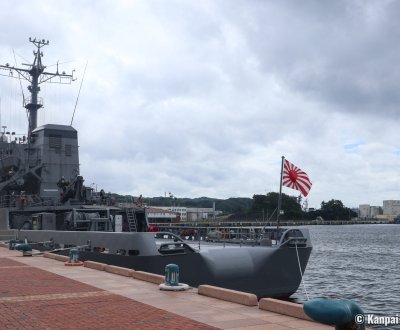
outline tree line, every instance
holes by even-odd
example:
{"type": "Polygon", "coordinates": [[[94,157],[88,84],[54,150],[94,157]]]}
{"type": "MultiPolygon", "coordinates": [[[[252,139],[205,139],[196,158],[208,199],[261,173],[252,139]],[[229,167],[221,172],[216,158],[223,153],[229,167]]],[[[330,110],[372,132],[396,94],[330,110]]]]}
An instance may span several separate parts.
{"type": "MultiPolygon", "coordinates": [[[[149,206],[160,206],[202,208],[212,208],[214,203],[217,211],[221,211],[231,220],[243,220],[274,221],[276,216],[279,194],[275,192],[271,192],[264,195],[258,194],[253,195],[253,198],[237,198],[219,199],[206,197],[192,198],[178,198],[173,196],[165,197],[147,197],[143,198],[145,204],[149,206]]],[[[357,213],[348,208],[343,205],[342,201],[334,199],[321,203],[320,209],[314,210],[309,210],[303,201],[301,196],[290,196],[282,193],[282,208],[283,214],[279,215],[281,220],[314,220],[320,218],[327,220],[348,220],[357,216],[357,213]]],[[[114,199],[121,202],[129,200],[133,201],[137,198],[130,196],[122,196],[113,194],[114,199]]]]}
{"type": "MultiPolygon", "coordinates": [[[[340,200],[332,199],[328,202],[322,201],[320,209],[314,210],[309,210],[306,208],[304,202],[302,205],[302,199],[301,194],[299,197],[282,194],[282,208],[283,214],[280,215],[280,219],[285,220],[314,220],[320,218],[327,220],[349,220],[352,218],[357,217],[357,213],[345,206],[340,200]]],[[[265,195],[254,195],[252,208],[248,211],[253,217],[262,214],[264,220],[269,220],[269,215],[271,215],[271,220],[276,219],[276,211],[278,203],[279,193],[271,192],[265,195]]]]}

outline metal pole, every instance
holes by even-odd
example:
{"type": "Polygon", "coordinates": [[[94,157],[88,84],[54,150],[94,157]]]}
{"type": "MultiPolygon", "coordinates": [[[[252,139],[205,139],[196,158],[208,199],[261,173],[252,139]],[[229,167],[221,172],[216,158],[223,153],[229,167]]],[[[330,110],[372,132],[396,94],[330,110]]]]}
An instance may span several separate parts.
{"type": "MultiPolygon", "coordinates": [[[[281,170],[280,177],[280,186],[278,202],[277,219],[277,234],[278,236],[279,228],[279,219],[281,211],[282,197],[282,182],[283,172],[284,160],[284,156],[282,156],[281,170]]],[[[278,240],[278,237],[277,238],[278,240]]]]}
{"type": "Polygon", "coordinates": [[[38,94],[39,90],[38,83],[39,72],[37,71],[32,70],[32,74],[31,97],[31,103],[32,105],[29,110],[30,110],[29,117],[30,122],[29,125],[30,125],[29,130],[30,128],[29,136],[31,136],[31,132],[37,127],[37,112],[39,107],[38,106],[38,94]]]}

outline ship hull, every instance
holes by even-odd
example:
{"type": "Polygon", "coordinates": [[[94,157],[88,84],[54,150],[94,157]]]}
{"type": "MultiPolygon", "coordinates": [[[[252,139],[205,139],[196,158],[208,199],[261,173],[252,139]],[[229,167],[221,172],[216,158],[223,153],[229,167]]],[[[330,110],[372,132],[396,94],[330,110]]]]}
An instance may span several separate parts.
{"type": "MultiPolygon", "coordinates": [[[[287,298],[296,292],[301,282],[301,277],[295,249],[288,248],[278,249],[270,252],[263,248],[259,249],[264,251],[256,251],[258,248],[242,248],[250,250],[237,256],[237,248],[230,252],[228,248],[217,256],[211,263],[207,255],[200,253],[166,256],[122,256],[103,253],[80,252],[80,260],[88,260],[164,275],[166,265],[173,263],[178,265],[180,270],[180,282],[196,287],[202,283],[255,294],[259,299],[264,297],[287,298]],[[233,260],[236,263],[226,263],[226,258],[233,260]],[[260,261],[258,265],[253,264],[254,258],[260,261]],[[219,267],[212,267],[214,263],[220,263],[219,267]],[[255,254],[260,254],[257,258],[255,254]]],[[[298,251],[303,274],[311,252],[310,247],[298,251]]]]}
{"type": "MultiPolygon", "coordinates": [[[[241,246],[227,247],[203,244],[197,250],[185,244],[186,248],[177,253],[169,254],[160,254],[159,250],[162,243],[155,244],[154,233],[112,233],[90,232],[38,231],[29,231],[21,230],[19,234],[21,239],[25,238],[33,242],[42,242],[51,239],[66,246],[83,246],[90,241],[91,249],[81,249],[79,256],[80,261],[88,260],[164,275],[166,265],[173,263],[178,265],[180,270],[180,282],[196,287],[202,284],[212,285],[256,294],[258,298],[267,297],[273,297],[286,298],[295,293],[301,282],[301,276],[304,272],[312,249],[311,244],[301,247],[291,247],[286,245],[270,246],[241,246]],[[116,253],[120,248],[139,255],[120,255],[116,253]],[[100,249],[106,249],[108,253],[96,252],[100,249]]],[[[63,250],[62,254],[68,255],[68,250],[63,250]]]]}

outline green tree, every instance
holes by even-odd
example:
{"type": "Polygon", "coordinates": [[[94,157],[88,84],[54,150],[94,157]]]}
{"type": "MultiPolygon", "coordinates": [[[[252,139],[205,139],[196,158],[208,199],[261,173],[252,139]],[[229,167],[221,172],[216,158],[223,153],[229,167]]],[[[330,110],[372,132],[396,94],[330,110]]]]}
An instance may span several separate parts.
{"type": "Polygon", "coordinates": [[[350,218],[356,216],[355,212],[354,212],[350,209],[344,206],[344,204],[339,200],[331,199],[333,200],[331,200],[327,202],[323,201],[321,204],[320,215],[326,220],[350,220],[350,218]]]}
{"type": "MultiPolygon", "coordinates": [[[[279,197],[279,193],[271,192],[266,195],[253,195],[253,201],[252,212],[258,212],[263,211],[271,217],[274,212],[274,216],[271,220],[276,219],[276,211],[279,197]]],[[[302,215],[301,205],[298,202],[298,198],[294,196],[290,196],[282,193],[282,209],[284,212],[284,214],[280,216],[280,219],[301,219],[302,215]]]]}

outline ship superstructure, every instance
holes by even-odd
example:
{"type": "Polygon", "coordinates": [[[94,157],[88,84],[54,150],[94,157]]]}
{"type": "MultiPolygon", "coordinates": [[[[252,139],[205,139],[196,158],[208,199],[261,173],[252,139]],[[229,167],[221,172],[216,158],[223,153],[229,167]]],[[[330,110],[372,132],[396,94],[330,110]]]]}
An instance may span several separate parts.
{"type": "Polygon", "coordinates": [[[0,141],[0,194],[3,203],[13,203],[11,196],[29,196],[30,201],[45,202],[52,204],[57,204],[63,189],[58,182],[64,178],[65,182],[73,182],[79,175],[79,163],[77,131],[71,126],[61,125],[45,125],[37,128],[37,111],[43,107],[43,100],[39,97],[40,85],[47,82],[58,83],[71,83],[74,74],[59,73],[57,64],[57,72],[47,72],[42,60],[43,55],[42,48],[50,43],[49,41],[28,38],[35,47],[33,64],[24,64],[25,68],[12,66],[8,64],[0,65],[0,74],[19,79],[25,80],[30,83],[28,87],[29,94],[28,98],[23,95],[23,102],[28,118],[28,126],[27,135],[17,139],[9,135],[3,130],[0,141]]]}
{"type": "Polygon", "coordinates": [[[43,107],[43,100],[39,95],[41,83],[50,83],[68,84],[75,80],[73,74],[59,73],[58,63],[56,72],[48,72],[42,61],[43,56],[42,47],[49,45],[49,40],[28,38],[35,48],[33,52],[34,58],[32,64],[22,64],[26,67],[10,66],[8,63],[0,66],[0,75],[18,79],[28,81],[29,96],[25,97],[23,92],[23,105],[27,112],[28,122],[27,134],[21,138],[16,138],[14,134],[7,132],[3,129],[0,136],[0,229],[15,229],[39,227],[58,230],[63,229],[96,230],[111,231],[115,229],[115,215],[120,216],[121,222],[118,226],[130,231],[147,230],[147,220],[144,208],[136,208],[132,205],[125,207],[118,207],[112,205],[103,190],[95,192],[93,188],[84,186],[84,179],[80,174],[79,165],[78,132],[70,125],[45,124],[38,127],[37,122],[38,111],[43,107]]]}

